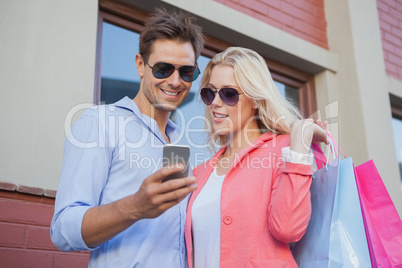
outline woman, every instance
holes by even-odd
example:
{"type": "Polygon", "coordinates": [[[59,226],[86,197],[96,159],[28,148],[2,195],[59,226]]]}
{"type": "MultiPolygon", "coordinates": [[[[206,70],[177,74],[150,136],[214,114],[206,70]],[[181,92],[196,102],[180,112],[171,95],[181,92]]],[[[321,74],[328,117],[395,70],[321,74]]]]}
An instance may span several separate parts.
{"type": "Polygon", "coordinates": [[[299,120],[300,116],[297,110],[279,95],[263,58],[250,49],[232,47],[216,55],[208,64],[201,82],[201,97],[206,106],[206,115],[213,129],[210,139],[213,147],[218,143],[223,146],[212,158],[194,169],[194,174],[197,178],[198,188],[189,199],[185,232],[188,257],[190,267],[297,267],[288,244],[299,240],[306,231],[311,212],[310,193],[309,191],[313,172],[312,165],[314,157],[308,152],[312,142],[327,142],[326,132],[327,122],[314,124],[312,120],[299,120]]]}

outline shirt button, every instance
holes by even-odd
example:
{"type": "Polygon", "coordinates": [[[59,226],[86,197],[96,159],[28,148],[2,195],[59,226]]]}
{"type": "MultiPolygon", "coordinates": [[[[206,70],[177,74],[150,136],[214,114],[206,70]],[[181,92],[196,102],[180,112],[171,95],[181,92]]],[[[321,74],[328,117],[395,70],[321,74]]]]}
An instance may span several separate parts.
{"type": "Polygon", "coordinates": [[[232,223],[232,218],[228,216],[226,216],[226,218],[225,216],[223,220],[224,224],[229,225],[232,223]]]}

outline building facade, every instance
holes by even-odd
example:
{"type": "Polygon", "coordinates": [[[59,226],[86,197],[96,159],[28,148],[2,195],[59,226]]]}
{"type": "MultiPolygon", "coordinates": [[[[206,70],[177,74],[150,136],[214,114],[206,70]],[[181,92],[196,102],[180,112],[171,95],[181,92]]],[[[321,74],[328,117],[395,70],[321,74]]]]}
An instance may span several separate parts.
{"type": "MultiPolygon", "coordinates": [[[[80,111],[95,104],[108,103],[125,95],[135,94],[138,83],[133,66],[138,36],[146,19],[156,5],[172,9],[181,9],[193,14],[204,30],[207,40],[199,63],[202,67],[213,55],[229,46],[240,46],[254,49],[265,58],[279,89],[299,106],[304,116],[329,120],[331,132],[347,157],[351,156],[357,165],[373,158],[400,216],[402,213],[401,167],[402,159],[402,3],[398,0],[193,0],[101,0],[71,1],[26,0],[22,1],[1,1],[0,6],[0,87],[4,101],[0,108],[0,146],[2,154],[0,164],[0,258],[4,267],[86,267],[88,260],[88,252],[62,253],[50,241],[49,228],[62,160],[63,144],[67,131],[80,111]]],[[[184,127],[203,128],[190,118],[202,114],[202,106],[196,98],[198,84],[195,83],[188,101],[173,119],[184,127]]],[[[194,153],[192,157],[195,165],[209,156],[198,137],[189,135],[194,153]]]]}

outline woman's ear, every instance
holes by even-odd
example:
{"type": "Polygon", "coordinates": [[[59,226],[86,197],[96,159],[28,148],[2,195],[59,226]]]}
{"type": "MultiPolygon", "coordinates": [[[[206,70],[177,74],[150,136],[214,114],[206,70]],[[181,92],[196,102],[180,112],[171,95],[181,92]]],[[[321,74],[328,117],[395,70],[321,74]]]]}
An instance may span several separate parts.
{"type": "Polygon", "coordinates": [[[253,105],[253,109],[255,109],[256,114],[258,112],[258,108],[256,103],[254,101],[253,105]]]}

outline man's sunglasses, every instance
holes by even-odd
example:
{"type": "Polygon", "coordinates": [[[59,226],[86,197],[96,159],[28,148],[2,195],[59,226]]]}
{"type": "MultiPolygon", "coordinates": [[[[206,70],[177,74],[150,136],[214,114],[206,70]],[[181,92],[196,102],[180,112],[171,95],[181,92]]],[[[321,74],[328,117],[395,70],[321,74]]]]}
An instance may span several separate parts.
{"type": "Polygon", "coordinates": [[[197,79],[197,78],[201,72],[200,71],[197,65],[196,66],[188,65],[181,66],[177,68],[172,64],[168,63],[160,62],[155,64],[151,67],[148,63],[143,56],[143,58],[146,64],[150,67],[155,78],[160,79],[164,79],[170,77],[176,69],[178,68],[180,77],[186,82],[192,82],[197,79]]]}
{"type": "Polygon", "coordinates": [[[236,105],[238,103],[239,99],[239,95],[244,94],[242,93],[238,93],[237,89],[231,88],[222,88],[218,91],[219,90],[214,90],[210,88],[202,88],[200,93],[202,101],[207,105],[210,105],[214,101],[216,93],[218,93],[221,100],[226,104],[230,106],[236,105]]]}

